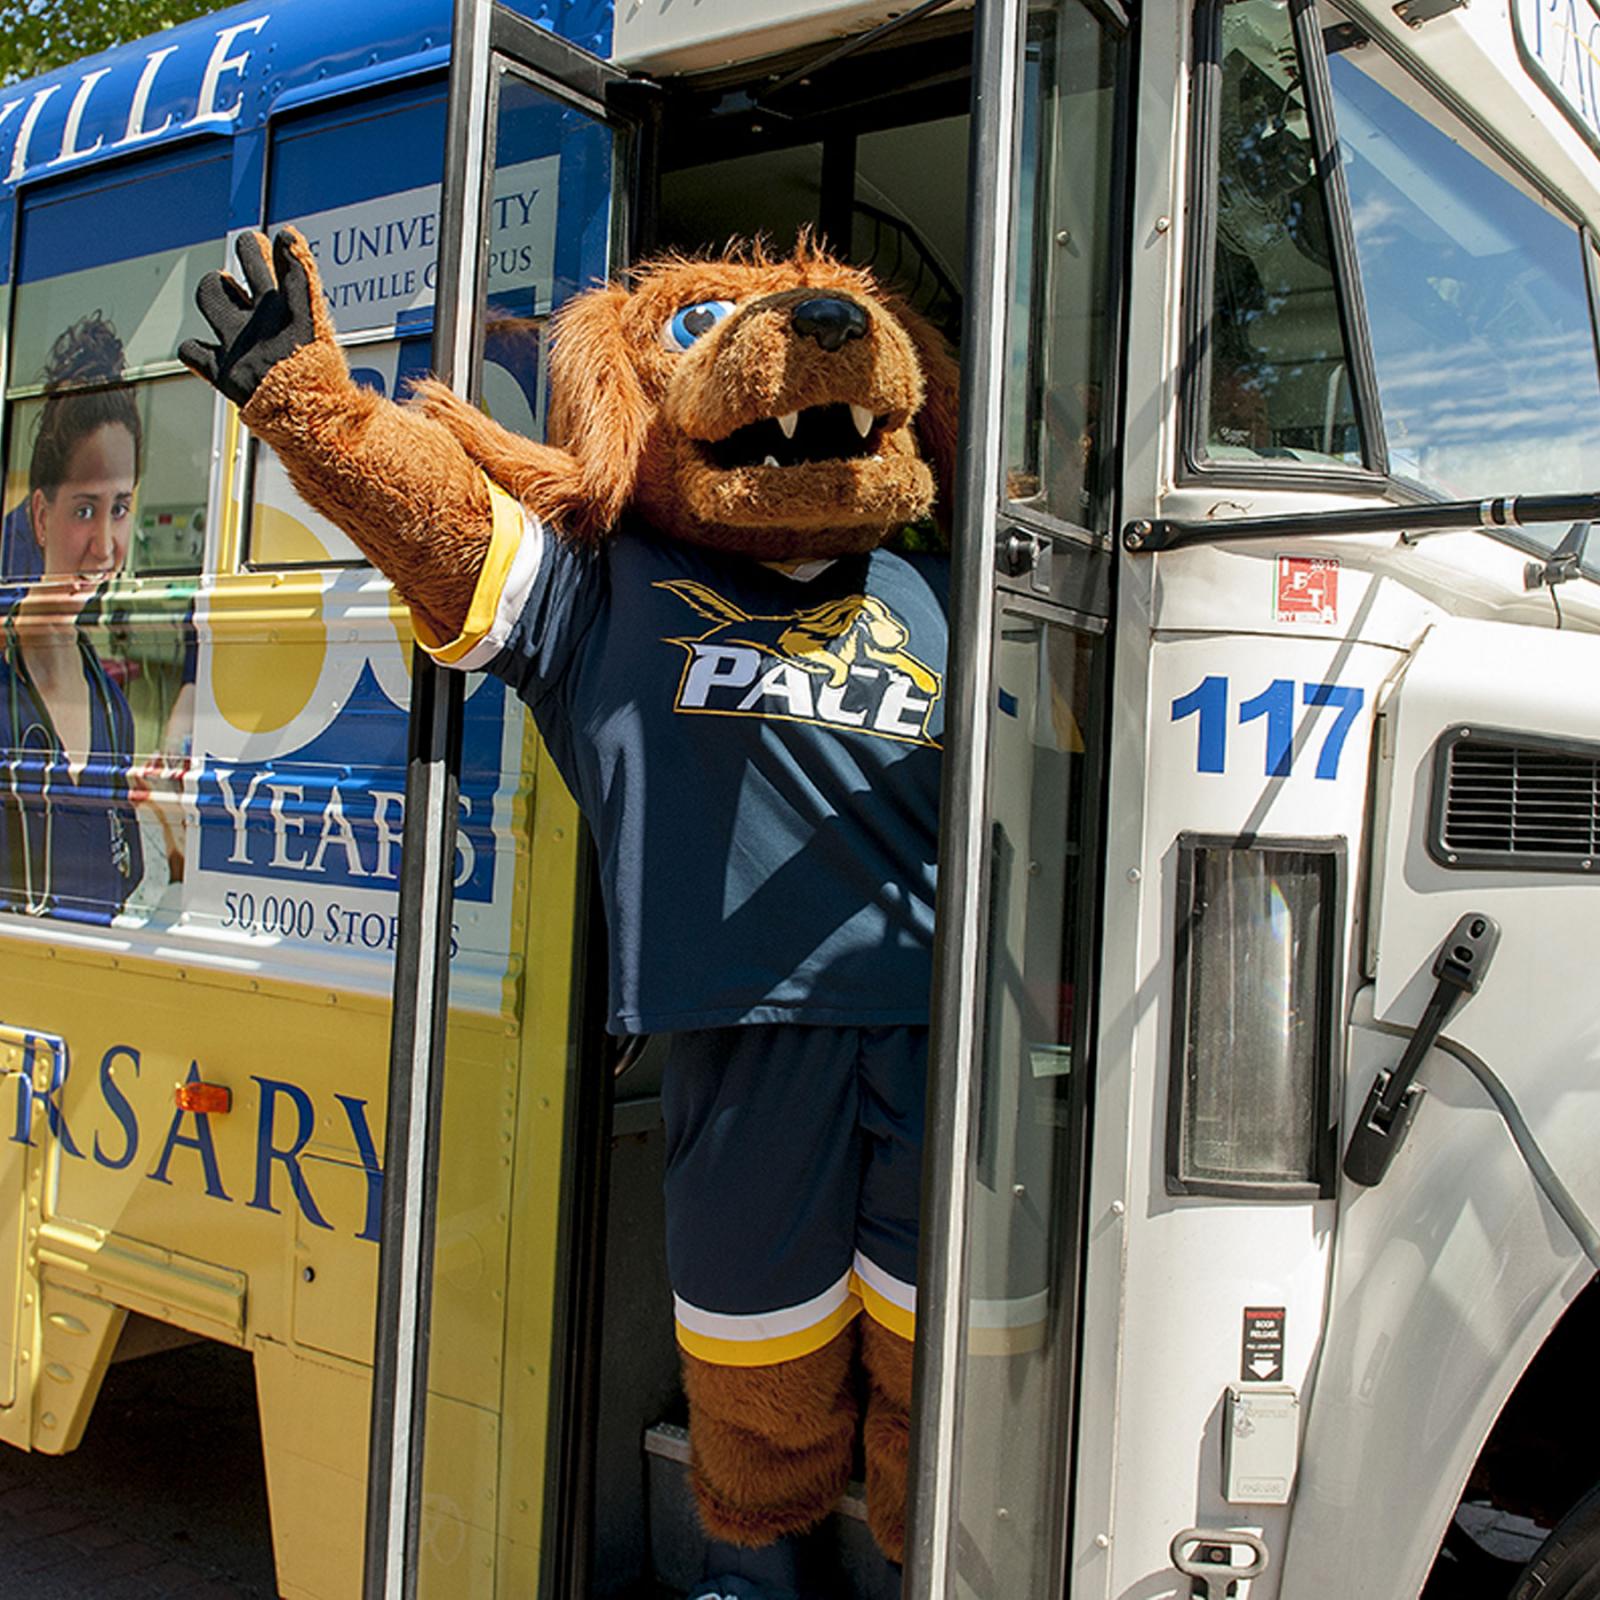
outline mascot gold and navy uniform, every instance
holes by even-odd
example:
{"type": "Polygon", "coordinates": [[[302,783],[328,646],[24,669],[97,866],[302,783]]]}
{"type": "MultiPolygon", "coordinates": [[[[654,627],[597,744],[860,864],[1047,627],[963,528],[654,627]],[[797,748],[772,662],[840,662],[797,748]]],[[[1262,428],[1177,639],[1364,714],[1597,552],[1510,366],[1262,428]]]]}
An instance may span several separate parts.
{"type": "Polygon", "coordinates": [[[241,241],[242,282],[213,273],[198,294],[218,342],[186,344],[182,358],[240,406],[245,424],[279,453],[301,495],[352,537],[412,607],[418,641],[441,663],[497,673],[525,700],[594,832],[608,921],[612,1029],[669,1036],[665,1072],[667,1258],[690,1413],[694,1492],[713,1550],[703,1596],[793,1595],[805,1587],[797,1552],[845,1487],[858,1432],[864,1440],[870,1527],[889,1560],[902,1558],[946,636],[946,563],[892,549],[907,528],[947,509],[955,436],[955,370],[939,337],[871,280],[806,242],[782,259],[755,247],[721,259],[664,258],[572,299],[555,319],[548,446],[512,435],[432,382],[399,407],[354,384],[334,340],[314,261],[298,234],[241,241]]]}

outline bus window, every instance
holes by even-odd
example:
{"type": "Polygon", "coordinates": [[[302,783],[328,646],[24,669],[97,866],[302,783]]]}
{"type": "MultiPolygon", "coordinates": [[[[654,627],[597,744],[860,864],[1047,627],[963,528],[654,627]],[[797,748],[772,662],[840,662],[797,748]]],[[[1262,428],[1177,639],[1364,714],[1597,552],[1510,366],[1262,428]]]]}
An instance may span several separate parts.
{"type": "Polygon", "coordinates": [[[1042,513],[1060,523],[1101,531],[1106,512],[1101,469],[1109,442],[1101,425],[1109,333],[1115,299],[1111,291],[1112,195],[1117,45],[1088,12],[1065,6],[1030,13],[1018,185],[1018,248],[1013,277],[1006,422],[1006,495],[1013,511],[1042,513]]]}
{"type": "Polygon", "coordinates": [[[205,538],[213,401],[205,384],[182,373],[172,355],[178,339],[198,331],[194,283],[215,262],[226,227],[229,156],[209,144],[24,194],[8,366],[5,510],[1,543],[0,727],[6,804],[0,810],[0,909],[91,924],[169,924],[177,914],[188,846],[182,789],[193,737],[196,666],[194,594],[205,538]]]}
{"type": "MultiPolygon", "coordinates": [[[[392,398],[402,398],[410,381],[430,371],[437,264],[437,220],[445,131],[445,85],[428,81],[286,121],[274,129],[267,212],[269,230],[287,223],[301,229],[318,259],[329,308],[356,381],[392,398]]],[[[498,420],[520,433],[541,436],[544,423],[542,380],[543,319],[551,308],[533,303],[531,284],[548,280],[556,194],[553,158],[541,157],[499,169],[491,202],[491,311],[485,333],[484,404],[498,420]]],[[[363,559],[345,535],[299,500],[273,453],[257,450],[247,562],[255,568],[359,564],[363,559]]]]}
{"type": "Polygon", "coordinates": [[[1584,251],[1579,231],[1422,91],[1387,54],[1371,45],[1335,54],[1330,73],[1392,472],[1444,500],[1517,493],[1592,482],[1600,473],[1600,382],[1584,251]]]}
{"type": "Polygon", "coordinates": [[[1314,148],[1304,68],[1295,44],[1291,5],[1282,0],[1237,0],[1210,13],[1220,35],[1214,105],[1217,168],[1209,262],[1210,282],[1209,375],[1203,386],[1199,441],[1211,461],[1292,461],[1360,467],[1363,455],[1336,284],[1332,235],[1314,148]]]}
{"type": "MultiPolygon", "coordinates": [[[[273,129],[267,201],[268,230],[291,223],[305,235],[318,259],[332,317],[356,380],[386,396],[400,398],[408,381],[429,371],[437,250],[437,214],[445,132],[445,85],[431,80],[282,120],[273,129]]],[[[273,452],[257,449],[254,456],[252,512],[245,559],[252,568],[361,564],[363,557],[345,535],[300,500],[273,452]]]]}
{"type": "Polygon", "coordinates": [[[203,383],[177,373],[176,341],[201,331],[192,295],[200,274],[214,265],[225,228],[230,167],[226,154],[188,154],[25,196],[6,393],[9,415],[4,531],[0,538],[0,574],[11,583],[29,583],[44,572],[44,555],[27,506],[42,429],[46,453],[52,448],[45,418],[63,409],[52,396],[99,391],[99,401],[80,400],[70,410],[125,408],[138,414],[140,490],[128,508],[129,539],[117,570],[128,575],[199,571],[210,463],[211,396],[203,383]]]}

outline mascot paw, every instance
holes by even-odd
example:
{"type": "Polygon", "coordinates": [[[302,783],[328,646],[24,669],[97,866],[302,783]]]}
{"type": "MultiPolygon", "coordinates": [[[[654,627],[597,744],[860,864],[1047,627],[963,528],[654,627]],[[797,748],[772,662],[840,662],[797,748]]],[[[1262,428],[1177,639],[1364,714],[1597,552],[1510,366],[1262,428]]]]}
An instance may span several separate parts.
{"type": "Polygon", "coordinates": [[[271,260],[265,235],[246,232],[236,244],[245,287],[225,272],[207,273],[196,290],[197,305],[217,337],[216,345],[197,340],[184,341],[177,353],[182,361],[241,408],[247,405],[269,370],[318,338],[332,339],[332,330],[312,256],[297,230],[285,227],[271,244],[271,260]]]}

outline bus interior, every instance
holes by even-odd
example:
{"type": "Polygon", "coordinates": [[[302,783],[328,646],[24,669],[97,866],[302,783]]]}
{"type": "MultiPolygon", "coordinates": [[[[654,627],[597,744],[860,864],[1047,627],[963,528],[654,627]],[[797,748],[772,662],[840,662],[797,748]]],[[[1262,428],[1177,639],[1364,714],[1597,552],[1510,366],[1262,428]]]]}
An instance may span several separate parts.
{"type": "MultiPolygon", "coordinates": [[[[659,179],[643,199],[642,252],[716,253],[734,240],[760,236],[774,253],[787,253],[804,231],[873,273],[957,345],[961,327],[972,40],[970,11],[953,8],[828,63],[837,46],[813,46],[750,71],[709,74],[667,92],[661,120],[659,179]]],[[[567,1463],[579,1465],[570,1537],[560,1535],[570,1591],[601,1597],[641,1597],[681,1591],[699,1575],[703,1548],[687,1479],[687,1438],[663,1249],[662,1192],[664,1141],[659,1095],[661,1048],[647,1041],[610,1041],[605,1048],[612,1070],[592,1073],[582,1091],[603,1093],[606,1103],[589,1114],[596,1186],[589,1282],[574,1289],[594,1332],[575,1331],[566,1349],[590,1352],[588,1393],[568,1394],[574,1413],[567,1463]]],[[[898,1581],[872,1548],[858,1486],[817,1539],[835,1593],[873,1600],[898,1593],[898,1581]]],[[[590,1002],[593,1030],[601,1028],[599,995],[590,1002]]]]}

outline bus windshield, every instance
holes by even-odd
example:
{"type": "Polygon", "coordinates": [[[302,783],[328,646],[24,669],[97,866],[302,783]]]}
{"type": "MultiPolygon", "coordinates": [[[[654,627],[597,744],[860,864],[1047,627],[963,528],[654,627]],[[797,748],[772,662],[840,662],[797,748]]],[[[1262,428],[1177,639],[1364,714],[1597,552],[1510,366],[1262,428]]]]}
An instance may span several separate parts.
{"type": "Polygon", "coordinates": [[[1600,386],[1584,243],[1576,225],[1543,202],[1430,100],[1402,79],[1393,59],[1371,45],[1332,55],[1330,73],[1392,475],[1444,500],[1586,489],[1600,484],[1600,386]]]}

